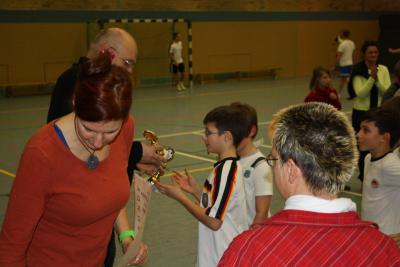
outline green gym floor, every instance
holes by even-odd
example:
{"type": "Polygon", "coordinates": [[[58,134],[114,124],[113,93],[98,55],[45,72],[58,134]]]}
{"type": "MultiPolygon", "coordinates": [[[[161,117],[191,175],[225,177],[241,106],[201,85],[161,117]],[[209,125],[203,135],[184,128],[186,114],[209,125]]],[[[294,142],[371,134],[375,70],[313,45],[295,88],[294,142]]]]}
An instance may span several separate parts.
{"type": "MultiPolygon", "coordinates": [[[[263,144],[259,149],[267,155],[270,149],[270,143],[267,135],[266,126],[274,113],[280,109],[289,105],[302,102],[308,90],[308,79],[293,79],[234,81],[211,83],[196,86],[183,92],[178,92],[171,87],[141,88],[135,90],[132,111],[136,124],[135,139],[143,140],[142,133],[147,129],[154,131],[160,138],[160,143],[174,148],[176,152],[175,159],[168,164],[166,175],[161,181],[169,182],[169,176],[172,170],[180,171],[187,168],[196,178],[201,183],[207,176],[215,159],[214,155],[208,155],[201,139],[203,131],[202,120],[206,113],[214,107],[237,101],[245,102],[255,107],[258,113],[259,127],[258,139],[263,138],[263,144]]],[[[197,245],[197,221],[179,204],[173,200],[157,193],[152,193],[144,236],[144,242],[149,246],[150,252],[149,260],[145,266],[168,266],[181,267],[194,266],[196,261],[197,245]]],[[[0,98],[0,226],[5,215],[8,197],[21,154],[25,144],[31,135],[45,123],[50,99],[50,95],[12,98],[0,98]]],[[[361,183],[354,177],[349,183],[352,190],[341,194],[353,199],[360,209],[360,201],[361,183]]],[[[272,214],[280,210],[284,202],[275,188],[271,209],[272,214]]],[[[343,111],[350,115],[352,102],[345,99],[345,93],[342,101],[343,111]]],[[[133,222],[132,208],[133,202],[132,194],[129,204],[130,218],[133,222]]],[[[121,253],[118,247],[118,258],[121,253]]]]}

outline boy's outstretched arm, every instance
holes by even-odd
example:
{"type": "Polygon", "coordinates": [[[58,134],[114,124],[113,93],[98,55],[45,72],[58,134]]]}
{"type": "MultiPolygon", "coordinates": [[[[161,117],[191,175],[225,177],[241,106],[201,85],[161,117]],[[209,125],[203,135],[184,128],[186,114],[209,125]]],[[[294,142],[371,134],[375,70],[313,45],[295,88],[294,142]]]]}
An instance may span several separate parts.
{"type": "Polygon", "coordinates": [[[174,179],[171,179],[172,183],[170,184],[156,183],[155,185],[160,192],[161,193],[166,195],[176,200],[182,204],[192,215],[202,223],[211,229],[215,231],[219,229],[222,225],[222,221],[208,216],[206,213],[206,209],[201,207],[188,198],[182,190],[180,186],[176,183],[174,179]]]}

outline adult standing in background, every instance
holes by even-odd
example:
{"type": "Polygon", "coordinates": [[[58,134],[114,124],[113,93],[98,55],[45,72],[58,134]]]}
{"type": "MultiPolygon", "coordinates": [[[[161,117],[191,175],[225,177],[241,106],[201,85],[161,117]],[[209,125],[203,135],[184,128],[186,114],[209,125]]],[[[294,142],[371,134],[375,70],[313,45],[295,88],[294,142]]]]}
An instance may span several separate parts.
{"type": "Polygon", "coordinates": [[[351,72],[353,64],[353,53],[355,49],[355,44],[350,38],[350,30],[343,30],[340,37],[341,42],[340,40],[337,50],[336,60],[339,67],[340,75],[339,96],[341,95],[343,88],[347,85],[351,72]]]}
{"type": "Polygon", "coordinates": [[[176,32],[173,35],[173,42],[171,43],[169,51],[172,64],[173,81],[178,91],[186,90],[186,87],[184,85],[184,79],[185,67],[182,55],[182,50],[183,48],[180,33],[176,32]]]}
{"type": "MultiPolygon", "coordinates": [[[[354,92],[355,96],[355,99],[352,112],[352,126],[357,133],[360,129],[360,125],[364,115],[369,109],[380,106],[382,100],[382,96],[391,85],[390,74],[387,67],[377,63],[378,57],[379,56],[378,43],[372,40],[367,40],[362,44],[361,51],[363,56],[363,60],[354,66],[353,69],[348,86],[348,90],[354,92]]],[[[363,181],[364,164],[364,160],[366,153],[362,152],[358,163],[359,169],[359,179],[363,181]]]]}

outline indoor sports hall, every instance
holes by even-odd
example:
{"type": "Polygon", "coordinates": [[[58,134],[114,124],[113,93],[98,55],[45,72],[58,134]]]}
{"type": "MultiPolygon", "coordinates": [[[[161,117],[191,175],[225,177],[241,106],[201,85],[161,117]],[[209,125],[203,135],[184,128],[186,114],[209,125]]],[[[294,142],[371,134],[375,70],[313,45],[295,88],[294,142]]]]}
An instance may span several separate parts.
{"type": "MultiPolygon", "coordinates": [[[[31,136],[46,123],[52,89],[59,75],[85,54],[97,33],[104,28],[119,27],[130,33],[136,40],[138,47],[138,57],[131,76],[134,86],[131,114],[135,120],[134,139],[144,141],[143,131],[150,130],[157,134],[160,144],[175,149],[175,157],[167,164],[166,172],[160,181],[169,183],[172,171],[189,171],[200,184],[207,177],[216,161],[215,155],[208,154],[203,142],[204,130],[203,119],[206,113],[215,107],[239,101],[250,104],[258,113],[258,134],[255,140],[260,151],[266,155],[272,151],[267,129],[273,115],[282,108],[303,102],[310,89],[309,84],[313,69],[319,65],[331,70],[333,88],[338,89],[340,81],[336,66],[337,37],[345,29],[349,30],[356,47],[354,53],[355,63],[361,60],[360,48],[365,39],[379,40],[380,58],[391,70],[400,55],[387,52],[388,48],[400,46],[398,22],[395,28],[392,22],[400,19],[400,13],[386,14],[395,10],[400,11],[400,4],[386,1],[286,1],[272,0],[250,1],[112,1],[108,2],[52,1],[20,1],[4,0],[0,5],[0,31],[2,38],[0,45],[0,228],[4,219],[10,192],[24,147],[31,136]],[[185,68],[185,90],[177,90],[170,69],[169,45],[174,32],[181,33],[185,68]]],[[[154,191],[151,196],[144,234],[144,242],[149,246],[149,256],[145,266],[166,266],[183,267],[195,265],[197,254],[198,222],[179,203],[154,191]]],[[[360,212],[362,188],[356,172],[340,196],[352,198],[360,212]]],[[[354,100],[347,99],[347,91],[345,87],[340,93],[342,111],[351,119],[354,100]]],[[[285,202],[275,187],[270,210],[272,215],[281,210],[285,202]]],[[[135,197],[132,189],[128,204],[129,220],[133,224],[133,202],[135,197]]],[[[116,263],[121,256],[121,247],[117,244],[116,263]]]]}

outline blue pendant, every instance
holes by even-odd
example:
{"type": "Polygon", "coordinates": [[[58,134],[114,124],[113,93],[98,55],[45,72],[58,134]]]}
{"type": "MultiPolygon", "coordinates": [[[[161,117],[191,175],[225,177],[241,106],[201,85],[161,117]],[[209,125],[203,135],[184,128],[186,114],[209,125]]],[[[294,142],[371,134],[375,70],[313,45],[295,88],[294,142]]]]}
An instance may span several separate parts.
{"type": "Polygon", "coordinates": [[[93,169],[97,168],[100,162],[99,161],[98,157],[93,154],[91,154],[88,159],[86,163],[86,164],[89,169],[93,169]]]}

